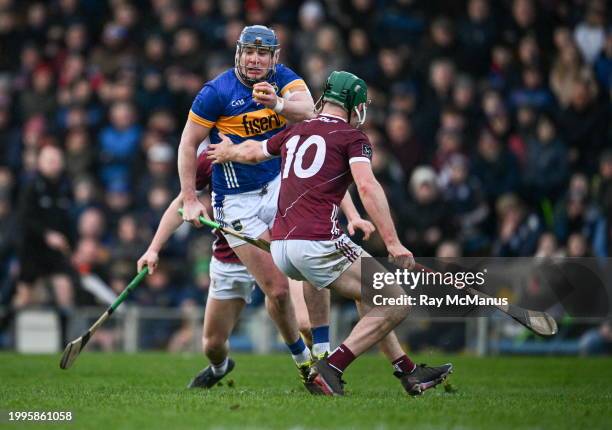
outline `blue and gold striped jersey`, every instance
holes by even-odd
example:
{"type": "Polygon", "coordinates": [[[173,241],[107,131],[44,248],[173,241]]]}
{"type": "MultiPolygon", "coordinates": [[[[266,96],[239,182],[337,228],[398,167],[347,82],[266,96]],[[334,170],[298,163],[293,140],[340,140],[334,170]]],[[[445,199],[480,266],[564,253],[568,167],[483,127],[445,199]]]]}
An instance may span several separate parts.
{"type": "MultiPolygon", "coordinates": [[[[206,83],[195,98],[189,113],[189,120],[211,129],[210,138],[212,144],[220,141],[218,133],[221,132],[226,135],[236,144],[248,139],[252,139],[262,141],[268,139],[285,128],[287,121],[285,117],[264,106],[253,101],[251,88],[246,86],[237,78],[233,68],[226,71],[213,80],[206,83]]],[[[217,195],[235,194],[254,190],[260,188],[278,175],[280,170],[280,159],[272,159],[256,165],[248,165],[230,162],[220,165],[213,165],[212,186],[217,195]]],[[[305,82],[287,66],[279,64],[268,81],[276,90],[280,96],[284,96],[289,92],[298,88],[306,88],[305,82]]]]}

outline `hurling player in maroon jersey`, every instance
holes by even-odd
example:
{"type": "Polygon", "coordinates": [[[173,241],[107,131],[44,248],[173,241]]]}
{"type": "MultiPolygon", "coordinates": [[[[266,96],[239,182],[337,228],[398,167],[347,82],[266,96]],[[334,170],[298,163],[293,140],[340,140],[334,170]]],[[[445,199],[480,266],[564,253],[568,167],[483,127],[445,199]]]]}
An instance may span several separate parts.
{"type": "MultiPolygon", "coordinates": [[[[251,292],[256,282],[232,250],[222,234],[215,232],[216,238],[213,244],[213,254],[210,265],[210,286],[203,327],[203,351],[211,364],[196,375],[189,384],[189,388],[211,388],[234,368],[235,363],[229,356],[227,341],[244,307],[251,299],[251,292]]],[[[153,274],[159,262],[159,252],[177,228],[184,223],[177,210],[182,207],[182,199],[179,194],[171,203],[162,216],[157,230],[147,250],[137,262],[138,272],[146,265],[153,274]]],[[[200,200],[210,181],[212,164],[206,159],[206,153],[202,152],[198,157],[196,176],[196,187],[200,200]]]]}
{"type": "MultiPolygon", "coordinates": [[[[203,350],[210,362],[209,366],[202,370],[189,384],[189,388],[211,388],[234,368],[235,364],[229,356],[227,341],[246,303],[250,302],[252,289],[255,284],[255,280],[235,254],[223,235],[215,231],[216,239],[213,244],[213,254],[210,266],[210,274],[211,282],[207,304],[203,329],[203,350]]],[[[178,213],[183,201],[179,194],[165,211],[155,234],[147,250],[137,262],[138,272],[145,266],[149,267],[150,273],[154,273],[159,261],[159,253],[170,237],[183,222],[178,213]]],[[[296,315],[302,336],[309,337],[311,329],[311,323],[303,294],[309,293],[309,289],[302,290],[302,282],[290,279],[290,290],[295,306],[296,315]]],[[[196,189],[201,199],[210,182],[212,162],[206,158],[206,152],[199,153],[196,174],[196,189]]],[[[357,228],[363,231],[366,238],[375,229],[368,221],[362,220],[349,198],[342,206],[349,221],[349,229],[352,235],[357,228]]],[[[324,321],[320,318],[328,318],[328,311],[317,317],[321,323],[328,324],[328,320],[324,321]]]]}
{"type": "MultiPolygon", "coordinates": [[[[417,394],[440,383],[452,370],[451,364],[435,367],[415,366],[403,352],[392,329],[406,317],[409,306],[382,306],[375,309],[361,300],[361,256],[369,256],[342,232],[338,224],[338,207],[350,184],[354,181],[365,208],[379,232],[386,246],[390,260],[400,267],[411,269],[415,265],[412,253],[400,243],[391,217],[388,203],[382,188],[374,176],[371,167],[372,148],[366,135],[350,124],[354,114],[360,126],[366,119],[367,86],[363,80],[348,72],[333,72],[328,79],[320,103],[322,107],[317,117],[291,126],[264,142],[247,141],[235,146],[226,137],[220,144],[210,147],[208,156],[216,162],[237,161],[243,163],[254,163],[281,156],[281,185],[277,212],[271,235],[271,250],[275,264],[290,278],[307,281],[316,288],[329,288],[348,298],[354,299],[362,317],[349,336],[329,357],[318,361],[311,372],[314,383],[327,395],[344,395],[342,373],[355,358],[379,342],[383,351],[396,366],[395,374],[409,394],[417,394]]],[[[399,285],[389,285],[384,288],[386,297],[399,297],[404,293],[399,285]]]]}

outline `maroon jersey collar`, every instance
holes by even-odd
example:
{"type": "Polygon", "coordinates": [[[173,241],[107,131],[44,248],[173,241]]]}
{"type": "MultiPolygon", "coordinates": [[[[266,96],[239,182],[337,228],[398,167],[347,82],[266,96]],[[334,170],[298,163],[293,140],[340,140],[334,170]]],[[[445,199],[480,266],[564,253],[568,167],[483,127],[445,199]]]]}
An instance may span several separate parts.
{"type": "Polygon", "coordinates": [[[333,118],[341,120],[344,122],[347,122],[346,119],[343,118],[332,114],[327,114],[321,113],[320,116],[324,116],[333,118]]]}

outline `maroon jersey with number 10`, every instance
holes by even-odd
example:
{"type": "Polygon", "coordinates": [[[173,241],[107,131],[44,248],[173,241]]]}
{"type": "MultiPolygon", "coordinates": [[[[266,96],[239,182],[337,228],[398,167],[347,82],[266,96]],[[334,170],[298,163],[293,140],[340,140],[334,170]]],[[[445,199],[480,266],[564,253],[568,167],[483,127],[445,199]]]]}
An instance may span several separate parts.
{"type": "Polygon", "coordinates": [[[328,115],[320,115],[315,118],[290,126],[262,144],[265,153],[282,157],[281,174],[281,184],[278,208],[271,235],[272,240],[300,239],[305,240],[334,240],[342,234],[338,221],[339,205],[353,180],[350,169],[350,164],[356,162],[370,162],[372,155],[372,148],[366,135],[339,117],[328,115]]]}

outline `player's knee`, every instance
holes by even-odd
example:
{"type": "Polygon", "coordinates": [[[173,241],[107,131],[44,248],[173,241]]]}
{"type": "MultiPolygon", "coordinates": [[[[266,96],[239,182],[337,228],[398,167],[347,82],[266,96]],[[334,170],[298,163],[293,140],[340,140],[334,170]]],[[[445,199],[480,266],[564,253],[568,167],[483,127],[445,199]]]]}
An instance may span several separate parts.
{"type": "Polygon", "coordinates": [[[289,288],[287,284],[278,284],[268,288],[266,295],[269,301],[269,304],[275,306],[281,305],[287,302],[290,298],[289,288]]]}
{"type": "Polygon", "coordinates": [[[212,335],[208,336],[204,335],[202,339],[203,350],[205,354],[213,353],[224,350],[225,346],[227,340],[221,336],[217,335],[212,335]]]}
{"type": "Polygon", "coordinates": [[[265,293],[267,300],[267,307],[275,307],[282,306],[290,300],[290,292],[288,279],[283,274],[277,270],[269,270],[263,279],[258,279],[259,286],[265,293]]]}

